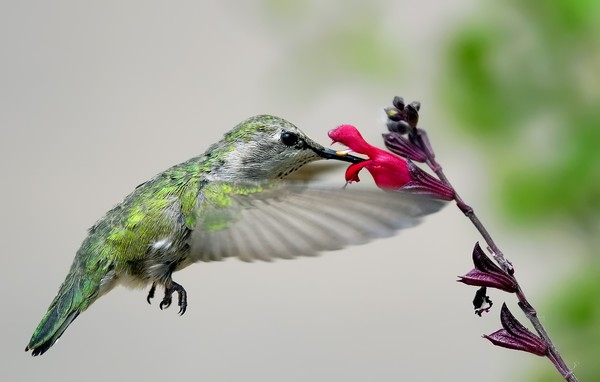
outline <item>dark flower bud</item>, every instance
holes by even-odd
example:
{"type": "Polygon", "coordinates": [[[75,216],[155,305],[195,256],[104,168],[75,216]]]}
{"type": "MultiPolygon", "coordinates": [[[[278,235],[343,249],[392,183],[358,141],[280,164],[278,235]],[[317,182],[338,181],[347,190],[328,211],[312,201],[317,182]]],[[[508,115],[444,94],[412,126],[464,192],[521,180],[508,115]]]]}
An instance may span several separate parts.
{"type": "Polygon", "coordinates": [[[487,256],[485,254],[479,245],[479,243],[476,243],[472,255],[475,268],[473,269],[463,276],[460,276],[458,281],[468,285],[477,286],[482,286],[500,289],[510,293],[516,292],[518,284],[514,276],[505,272],[498,266],[487,256]]]}
{"type": "Polygon", "coordinates": [[[405,107],[404,99],[401,97],[395,96],[392,102],[393,106],[398,109],[398,110],[403,111],[405,107]]]}
{"type": "Polygon", "coordinates": [[[422,129],[415,129],[413,134],[408,138],[413,142],[427,155],[429,159],[435,158],[434,152],[427,135],[426,131],[422,129]]]}
{"type": "Polygon", "coordinates": [[[501,323],[503,328],[489,335],[482,336],[487,339],[495,345],[506,348],[528,352],[540,356],[546,356],[548,353],[548,344],[530,331],[524,326],[514,317],[504,303],[501,310],[501,323]]]}
{"type": "Polygon", "coordinates": [[[410,128],[410,126],[405,121],[401,120],[398,121],[388,120],[386,124],[387,127],[390,132],[397,133],[402,135],[407,133],[410,128]]]}
{"type": "Polygon", "coordinates": [[[418,108],[420,108],[420,103],[416,102],[413,102],[406,107],[406,120],[409,125],[413,128],[416,128],[419,119],[418,108]]]}
{"type": "Polygon", "coordinates": [[[417,112],[420,111],[421,103],[418,101],[415,101],[411,102],[409,106],[415,109],[417,112]]]}
{"type": "Polygon", "coordinates": [[[391,121],[399,121],[401,120],[403,115],[399,110],[394,107],[385,107],[384,110],[388,119],[391,121]]]}

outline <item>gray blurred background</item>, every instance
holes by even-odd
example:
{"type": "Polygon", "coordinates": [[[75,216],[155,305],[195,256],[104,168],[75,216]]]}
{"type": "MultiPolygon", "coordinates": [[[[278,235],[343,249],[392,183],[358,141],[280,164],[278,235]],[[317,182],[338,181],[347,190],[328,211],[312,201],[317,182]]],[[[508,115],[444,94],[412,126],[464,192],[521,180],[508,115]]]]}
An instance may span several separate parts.
{"type": "MultiPolygon", "coordinates": [[[[471,301],[475,290],[454,281],[471,268],[470,253],[479,235],[453,205],[426,220],[424,225],[395,237],[309,259],[248,264],[236,260],[192,266],[174,276],[189,292],[188,313],[178,318],[175,307],[163,312],[145,301],[147,290],[115,289],[80,316],[50,352],[36,359],[22,351],[58,288],[89,226],[140,183],[172,165],[199,154],[242,119],[266,112],[292,121],[316,140],[328,144],[327,131],[343,122],[358,125],[367,140],[382,147],[383,109],[395,95],[422,102],[420,126],[428,130],[441,162],[460,193],[476,208],[509,258],[515,263],[519,278],[571,367],[591,381],[599,379],[594,361],[600,341],[596,245],[598,241],[598,112],[598,7],[590,2],[533,1],[496,4],[481,0],[437,1],[280,1],[106,1],[0,1],[0,150],[2,215],[0,269],[2,312],[0,319],[0,376],[1,380],[103,381],[107,380],[308,381],[561,380],[547,360],[493,347],[480,336],[499,329],[498,311],[503,300],[518,314],[514,297],[493,290],[494,310],[482,319],[473,315],[471,301]]],[[[343,164],[330,180],[343,184],[343,164]]]]}

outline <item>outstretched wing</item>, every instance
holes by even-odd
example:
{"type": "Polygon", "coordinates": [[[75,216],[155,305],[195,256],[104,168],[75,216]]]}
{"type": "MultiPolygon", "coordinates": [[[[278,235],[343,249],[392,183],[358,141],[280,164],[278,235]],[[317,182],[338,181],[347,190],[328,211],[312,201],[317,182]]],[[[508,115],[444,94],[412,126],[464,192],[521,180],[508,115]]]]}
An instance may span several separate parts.
{"type": "Polygon", "coordinates": [[[423,216],[438,211],[445,203],[431,198],[400,192],[386,192],[376,189],[370,190],[331,188],[288,182],[279,182],[267,184],[255,183],[211,183],[204,187],[198,199],[196,214],[196,226],[190,237],[190,261],[216,261],[235,256],[245,261],[261,260],[270,261],[276,258],[293,258],[297,256],[312,256],[319,252],[339,249],[349,245],[365,243],[371,239],[390,236],[400,229],[411,227],[419,223],[423,216]]]}

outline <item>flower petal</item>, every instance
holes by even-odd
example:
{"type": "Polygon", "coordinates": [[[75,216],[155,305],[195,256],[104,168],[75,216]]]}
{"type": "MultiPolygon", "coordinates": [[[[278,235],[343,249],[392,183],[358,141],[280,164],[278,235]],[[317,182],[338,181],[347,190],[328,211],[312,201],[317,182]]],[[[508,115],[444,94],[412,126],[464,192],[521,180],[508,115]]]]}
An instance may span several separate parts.
{"type": "Polygon", "coordinates": [[[506,292],[513,293],[517,291],[517,282],[513,275],[508,274],[500,268],[487,256],[485,254],[477,242],[473,251],[473,260],[475,267],[465,275],[460,277],[458,281],[468,285],[490,287],[506,291],[506,292]]]}
{"type": "Polygon", "coordinates": [[[383,134],[383,137],[385,145],[390,151],[396,154],[414,161],[422,163],[427,160],[427,156],[419,147],[414,144],[408,139],[402,136],[400,133],[391,133],[383,134]]]}
{"type": "Polygon", "coordinates": [[[368,163],[368,159],[367,161],[361,162],[362,163],[353,164],[348,167],[346,171],[345,176],[346,181],[350,183],[355,182],[360,182],[360,180],[358,176],[358,174],[368,163]]]}
{"type": "Polygon", "coordinates": [[[546,356],[548,353],[548,345],[540,338],[534,334],[525,327],[514,317],[504,303],[501,310],[501,321],[503,328],[489,335],[483,336],[495,345],[511,349],[525,351],[540,356],[546,356]]]}
{"type": "Polygon", "coordinates": [[[412,161],[408,160],[407,165],[408,170],[411,181],[401,188],[403,190],[415,193],[428,195],[443,200],[453,200],[455,194],[453,189],[449,186],[430,175],[415,165],[412,161]]]}

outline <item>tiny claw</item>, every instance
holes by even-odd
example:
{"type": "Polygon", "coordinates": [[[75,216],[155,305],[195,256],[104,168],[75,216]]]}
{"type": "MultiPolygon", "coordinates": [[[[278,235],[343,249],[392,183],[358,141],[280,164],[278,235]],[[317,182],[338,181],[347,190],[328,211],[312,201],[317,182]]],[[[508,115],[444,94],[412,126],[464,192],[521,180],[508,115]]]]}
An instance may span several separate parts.
{"type": "Polygon", "coordinates": [[[187,306],[187,293],[183,287],[180,284],[174,283],[173,288],[178,294],[178,306],[180,307],[179,314],[181,316],[186,312],[187,306]]]}
{"type": "Polygon", "coordinates": [[[168,308],[172,302],[172,294],[177,292],[178,296],[179,315],[183,315],[187,309],[187,293],[183,287],[179,284],[172,282],[172,286],[165,288],[165,294],[163,299],[159,306],[161,310],[168,308]]]}
{"type": "Polygon", "coordinates": [[[153,282],[153,283],[149,291],[147,296],[147,300],[148,304],[151,304],[151,299],[153,299],[155,294],[156,286],[156,282],[153,282]]]}
{"type": "Polygon", "coordinates": [[[184,290],[184,293],[178,293],[178,305],[180,308],[178,313],[181,317],[186,311],[187,307],[187,295],[184,290]]]}
{"type": "Polygon", "coordinates": [[[159,306],[161,310],[168,309],[172,302],[172,299],[170,293],[169,295],[165,295],[159,306]]]}

